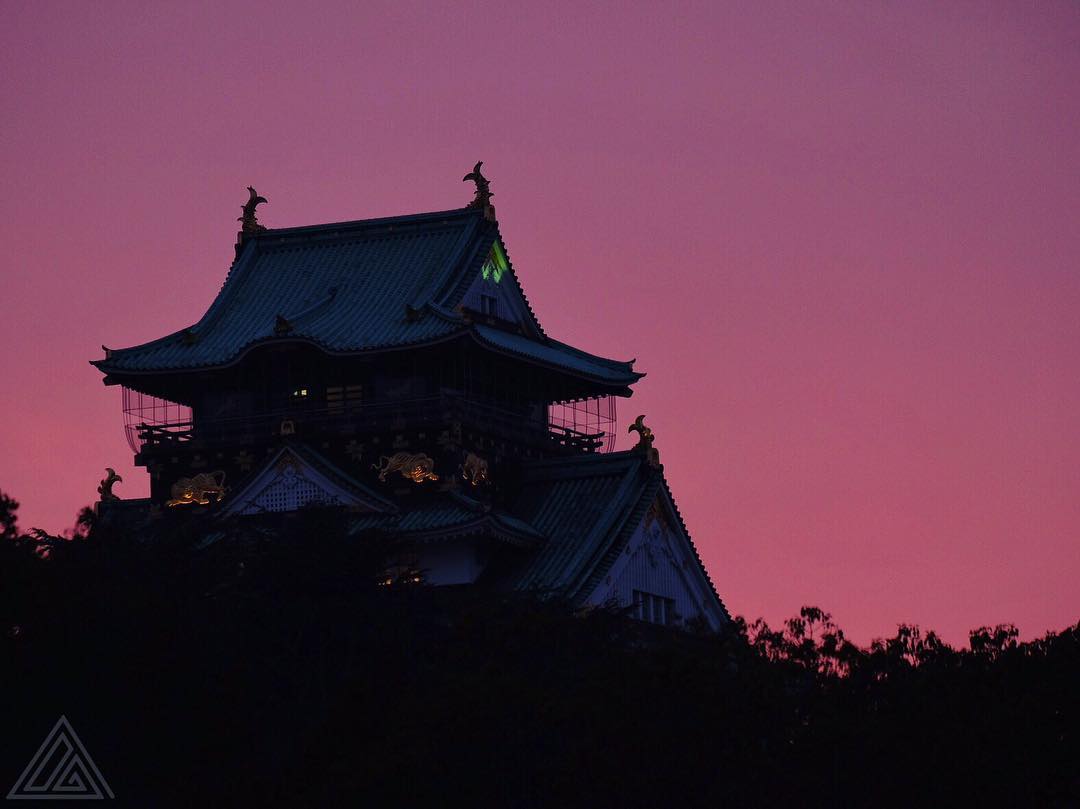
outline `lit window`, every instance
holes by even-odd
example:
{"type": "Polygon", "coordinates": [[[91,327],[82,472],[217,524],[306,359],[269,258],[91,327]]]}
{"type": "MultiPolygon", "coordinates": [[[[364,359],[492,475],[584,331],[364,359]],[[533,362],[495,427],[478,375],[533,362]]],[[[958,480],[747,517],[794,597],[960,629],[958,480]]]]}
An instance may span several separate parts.
{"type": "Polygon", "coordinates": [[[414,565],[399,564],[388,567],[378,578],[376,583],[380,586],[420,585],[425,583],[423,572],[414,565]]]}
{"type": "Polygon", "coordinates": [[[294,400],[302,400],[307,398],[309,393],[308,388],[297,388],[292,391],[291,398],[294,400]]]}

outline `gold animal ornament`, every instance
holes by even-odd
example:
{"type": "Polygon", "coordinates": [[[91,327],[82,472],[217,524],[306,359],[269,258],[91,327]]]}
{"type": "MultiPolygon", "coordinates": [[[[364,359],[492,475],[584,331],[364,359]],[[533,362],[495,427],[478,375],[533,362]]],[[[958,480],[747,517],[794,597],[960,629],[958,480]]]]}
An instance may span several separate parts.
{"type": "Polygon", "coordinates": [[[439,479],[438,475],[434,473],[434,460],[423,453],[398,452],[391,456],[380,456],[378,464],[373,464],[372,468],[379,472],[379,481],[385,482],[388,474],[398,472],[404,477],[416,483],[421,483],[425,480],[435,481],[439,479]]]}
{"type": "Polygon", "coordinates": [[[112,492],[112,485],[123,480],[112,468],[106,468],[106,478],[101,481],[97,490],[102,501],[112,501],[121,499],[117,495],[112,492]]]}
{"type": "Polygon", "coordinates": [[[170,507],[195,504],[206,505],[211,502],[210,496],[215,496],[215,502],[220,502],[225,494],[224,484],[225,472],[220,470],[211,473],[201,473],[189,478],[181,478],[174,483],[171,488],[172,499],[167,501],[166,505],[170,507]]]}
{"type": "Polygon", "coordinates": [[[489,478],[487,461],[472,452],[468,452],[464,462],[461,467],[462,477],[474,486],[488,482],[489,478]]]}
{"type": "Polygon", "coordinates": [[[627,432],[639,432],[639,443],[632,449],[645,455],[648,462],[652,466],[657,467],[660,465],[659,452],[653,447],[654,435],[652,430],[644,424],[645,415],[639,415],[629,427],[627,432]]]}

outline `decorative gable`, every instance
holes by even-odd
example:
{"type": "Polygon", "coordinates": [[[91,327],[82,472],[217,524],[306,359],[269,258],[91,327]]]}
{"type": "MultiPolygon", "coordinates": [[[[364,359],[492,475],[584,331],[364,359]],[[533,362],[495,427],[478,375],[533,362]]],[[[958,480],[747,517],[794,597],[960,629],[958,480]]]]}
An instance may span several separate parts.
{"type": "Polygon", "coordinates": [[[393,505],[358,484],[347,481],[325,462],[320,463],[286,446],[243,489],[231,495],[223,511],[227,515],[246,515],[295,511],[308,506],[347,506],[363,511],[384,512],[393,510],[393,505]]]}
{"type": "Polygon", "coordinates": [[[516,323],[533,330],[534,322],[520,287],[513,274],[501,242],[496,238],[483,264],[461,300],[462,306],[482,315],[516,323]]]}
{"type": "Polygon", "coordinates": [[[694,551],[689,537],[676,517],[665,492],[660,491],[641,522],[632,533],[605,577],[587,597],[585,603],[594,605],[611,604],[627,608],[633,616],[648,622],[669,625],[683,625],[700,620],[713,630],[719,629],[728,619],[720,605],[694,551]]]}

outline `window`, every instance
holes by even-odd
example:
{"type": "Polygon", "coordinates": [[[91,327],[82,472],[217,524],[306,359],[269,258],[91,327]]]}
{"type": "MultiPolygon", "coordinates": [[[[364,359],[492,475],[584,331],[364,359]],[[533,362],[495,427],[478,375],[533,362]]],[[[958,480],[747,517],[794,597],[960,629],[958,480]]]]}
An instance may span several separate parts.
{"type": "Polygon", "coordinates": [[[482,313],[489,316],[497,316],[497,297],[481,294],[480,299],[482,313]]]}
{"type": "Polygon", "coordinates": [[[353,385],[326,387],[327,411],[332,414],[339,414],[348,409],[352,409],[360,403],[363,397],[362,385],[352,384],[353,385]]]}
{"type": "Polygon", "coordinates": [[[674,599],[666,598],[647,592],[635,590],[633,594],[633,616],[639,620],[661,625],[669,625],[675,623],[676,619],[674,599]]]}

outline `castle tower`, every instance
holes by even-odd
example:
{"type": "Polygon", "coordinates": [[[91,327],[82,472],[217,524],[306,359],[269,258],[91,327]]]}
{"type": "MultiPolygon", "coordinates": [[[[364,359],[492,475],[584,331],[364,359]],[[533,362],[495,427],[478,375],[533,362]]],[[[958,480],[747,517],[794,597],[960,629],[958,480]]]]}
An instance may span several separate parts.
{"type": "Polygon", "coordinates": [[[168,520],[197,511],[219,520],[259,519],[316,505],[340,508],[358,537],[371,528],[391,532],[412,548],[410,565],[433,584],[475,584],[558,593],[584,604],[620,603],[644,620],[676,625],[694,622],[716,629],[728,619],[675,507],[647,427],[637,420],[638,447],[614,453],[617,399],[629,397],[641,374],[628,362],[606,359],[557,341],[545,332],[527,300],[490,204],[491,191],[478,163],[468,178],[477,184],[476,198],[463,209],[348,222],[268,229],[257,223],[254,207],[266,201],[251,188],[232,265],[220,291],[199,322],[142,345],[107,352],[95,364],[107,385],[122,386],[128,440],[151,479],[147,520],[168,520]]]}

